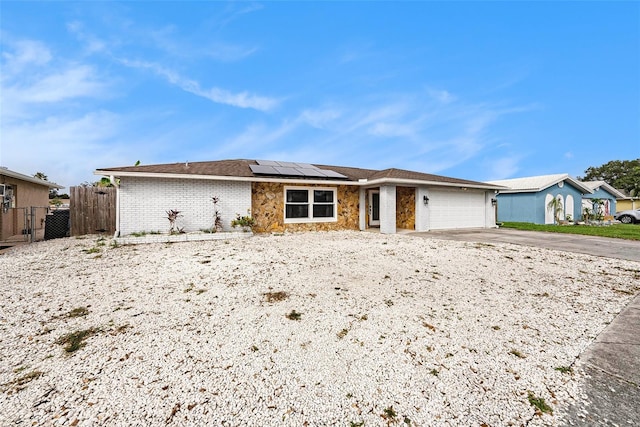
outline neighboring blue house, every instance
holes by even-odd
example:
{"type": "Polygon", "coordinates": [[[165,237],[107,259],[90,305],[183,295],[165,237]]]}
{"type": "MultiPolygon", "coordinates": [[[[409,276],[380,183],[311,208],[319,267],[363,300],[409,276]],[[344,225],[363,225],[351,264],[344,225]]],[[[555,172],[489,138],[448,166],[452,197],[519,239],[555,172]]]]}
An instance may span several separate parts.
{"type": "Polygon", "coordinates": [[[566,174],[548,175],[492,181],[489,183],[507,187],[507,190],[500,190],[496,197],[497,201],[497,222],[523,222],[539,224],[554,224],[554,213],[547,208],[549,202],[555,198],[561,202],[563,210],[559,217],[562,220],[569,219],[579,221],[582,217],[582,201],[585,195],[590,195],[594,192],[588,186],[566,174]]]}
{"type": "Polygon", "coordinates": [[[583,184],[591,189],[593,193],[584,195],[582,201],[582,208],[587,208],[593,211],[597,206],[593,201],[593,199],[598,199],[603,203],[599,205],[600,213],[605,216],[612,215],[617,212],[616,209],[616,199],[620,199],[625,198],[625,195],[604,181],[592,181],[588,182],[581,182],[583,184]]]}

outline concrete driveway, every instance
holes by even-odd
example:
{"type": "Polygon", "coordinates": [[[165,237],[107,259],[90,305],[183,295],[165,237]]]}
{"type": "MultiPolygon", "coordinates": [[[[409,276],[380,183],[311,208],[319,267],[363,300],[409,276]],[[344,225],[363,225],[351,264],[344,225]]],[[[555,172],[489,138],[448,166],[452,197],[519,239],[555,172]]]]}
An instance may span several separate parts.
{"type": "Polygon", "coordinates": [[[640,262],[640,241],[629,240],[546,232],[526,231],[503,228],[497,229],[470,229],[420,232],[410,233],[414,236],[451,240],[490,243],[501,242],[559,250],[612,258],[622,259],[640,262]]]}

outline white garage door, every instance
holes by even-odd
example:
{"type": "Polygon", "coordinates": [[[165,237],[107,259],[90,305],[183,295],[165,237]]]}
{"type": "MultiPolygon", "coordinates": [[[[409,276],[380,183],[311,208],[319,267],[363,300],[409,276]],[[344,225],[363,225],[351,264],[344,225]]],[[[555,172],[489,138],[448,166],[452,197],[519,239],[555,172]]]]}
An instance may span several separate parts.
{"type": "Polygon", "coordinates": [[[430,229],[480,228],[485,227],[485,197],[484,192],[433,190],[429,190],[429,213],[430,229]]]}

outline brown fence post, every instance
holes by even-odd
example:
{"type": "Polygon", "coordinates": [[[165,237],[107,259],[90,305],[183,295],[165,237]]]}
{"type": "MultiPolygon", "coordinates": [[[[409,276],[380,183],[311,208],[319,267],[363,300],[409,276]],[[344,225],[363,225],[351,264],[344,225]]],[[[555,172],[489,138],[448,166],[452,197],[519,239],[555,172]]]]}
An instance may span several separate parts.
{"type": "Polygon", "coordinates": [[[85,187],[77,186],[70,188],[70,210],[71,236],[75,236],[87,234],[107,233],[111,234],[115,233],[116,187],[85,187]]]}

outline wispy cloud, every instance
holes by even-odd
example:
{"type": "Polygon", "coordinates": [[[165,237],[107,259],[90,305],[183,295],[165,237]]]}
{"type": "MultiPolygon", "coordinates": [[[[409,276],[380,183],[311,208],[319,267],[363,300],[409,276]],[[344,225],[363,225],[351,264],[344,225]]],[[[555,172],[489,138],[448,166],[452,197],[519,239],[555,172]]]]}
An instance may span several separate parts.
{"type": "Polygon", "coordinates": [[[75,62],[68,62],[60,59],[54,60],[50,49],[42,42],[30,40],[22,40],[5,44],[2,60],[2,66],[5,71],[0,82],[2,92],[3,114],[4,121],[23,116],[35,114],[33,109],[45,104],[58,104],[82,97],[93,98],[105,95],[108,83],[104,77],[99,75],[95,68],[89,65],[75,62]]]}
{"type": "Polygon", "coordinates": [[[216,103],[228,105],[240,108],[249,108],[263,111],[267,111],[273,109],[280,103],[280,99],[266,97],[252,94],[248,92],[243,92],[235,93],[216,87],[206,89],[202,88],[197,81],[182,77],[179,73],[156,63],[136,60],[121,59],[120,62],[124,65],[128,67],[148,70],[164,78],[170,83],[179,87],[185,91],[204,98],[216,103]]]}
{"type": "Polygon", "coordinates": [[[85,49],[87,53],[98,53],[107,50],[108,44],[103,40],[99,38],[93,34],[87,31],[83,23],[79,21],[73,21],[68,23],[67,24],[67,30],[76,36],[78,40],[84,44],[85,49]]]}

